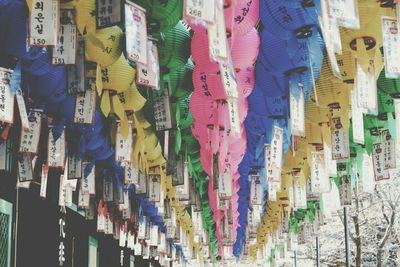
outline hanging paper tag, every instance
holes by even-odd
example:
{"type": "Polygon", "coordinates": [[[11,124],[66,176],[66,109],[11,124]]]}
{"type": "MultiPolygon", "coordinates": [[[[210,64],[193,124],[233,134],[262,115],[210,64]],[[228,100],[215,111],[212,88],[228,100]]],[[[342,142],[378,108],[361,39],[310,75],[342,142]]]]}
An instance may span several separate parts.
{"type": "Polygon", "coordinates": [[[82,188],[79,189],[78,198],[78,206],[82,208],[88,208],[90,204],[90,194],[86,193],[83,193],[82,188]]]}
{"type": "MultiPolygon", "coordinates": [[[[85,44],[83,38],[77,37],[76,59],[75,60],[76,64],[68,65],[66,66],[67,74],[67,91],[69,95],[73,95],[85,92],[85,50],[84,51],[85,44]]],[[[95,68],[90,81],[89,77],[87,82],[95,82],[95,68]],[[94,81],[93,80],[94,77],[94,81]]],[[[92,88],[90,85],[86,88],[92,88]]]]}
{"type": "Polygon", "coordinates": [[[91,89],[92,88],[87,88],[85,92],[76,96],[76,101],[74,117],[74,122],[77,123],[89,124],[93,124],[94,117],[96,108],[96,98],[97,96],[96,91],[91,89]]]}
{"type": "Polygon", "coordinates": [[[40,197],[45,198],[46,198],[47,188],[48,169],[48,166],[44,164],[42,166],[41,179],[40,196],[40,197]]]}
{"type": "Polygon", "coordinates": [[[220,71],[220,73],[226,96],[232,98],[238,98],[237,82],[236,79],[235,75],[235,71],[230,58],[229,59],[228,63],[219,63],[220,71]]]}
{"type": "Polygon", "coordinates": [[[275,182],[279,182],[280,184],[281,178],[282,154],[283,154],[283,129],[279,127],[275,126],[274,125],[273,136],[271,143],[271,151],[270,164],[268,170],[267,168],[267,173],[268,181],[275,182]]]}
{"type": "Polygon", "coordinates": [[[359,17],[358,10],[358,5],[356,0],[327,0],[328,8],[328,13],[330,17],[337,20],[338,25],[348,28],[353,29],[359,29],[360,27],[359,17]]]}
{"type": "Polygon", "coordinates": [[[362,191],[366,193],[373,193],[374,191],[375,184],[374,167],[373,160],[371,156],[370,156],[366,153],[363,154],[362,169],[362,174],[361,178],[362,186],[362,191]]]}
{"type": "Polygon", "coordinates": [[[53,128],[49,128],[48,150],[47,153],[47,165],[50,167],[62,167],[63,169],[65,162],[65,131],[64,129],[60,137],[56,140],[55,139],[53,133],[53,128]]]}
{"type": "Polygon", "coordinates": [[[163,92],[160,96],[154,95],[153,104],[155,121],[156,125],[156,131],[161,131],[169,129],[173,128],[172,127],[172,119],[171,115],[170,98],[168,94],[168,88],[163,88],[163,92]]]}
{"type": "MultiPolygon", "coordinates": [[[[22,92],[20,89],[17,89],[16,94],[16,98],[18,106],[20,116],[21,120],[21,125],[25,130],[29,130],[29,123],[26,108],[25,103],[22,92]]],[[[1,88],[1,84],[0,86],[1,88]]]]}
{"type": "Polygon", "coordinates": [[[175,173],[172,177],[172,185],[175,186],[183,185],[184,183],[184,163],[182,155],[179,155],[179,157],[177,161],[176,162],[176,169],[175,173]]]}
{"type": "Polygon", "coordinates": [[[138,168],[131,163],[126,163],[124,166],[125,173],[124,171],[125,176],[124,183],[128,185],[129,184],[137,184],[138,180],[138,168]]]}
{"type": "Polygon", "coordinates": [[[111,175],[105,175],[103,178],[103,201],[106,202],[112,202],[114,199],[114,186],[113,179],[111,175]]]}
{"type": "Polygon", "coordinates": [[[121,8],[122,10],[121,3],[123,1],[117,0],[119,1],[111,0],[103,0],[99,1],[96,1],[96,25],[97,29],[109,27],[120,23],[121,21],[121,8]]]}
{"type": "Polygon", "coordinates": [[[82,177],[82,158],[78,158],[78,157],[76,154],[70,153],[69,152],[67,160],[68,164],[68,178],[69,180],[74,179],[81,179],[82,177]]]}
{"type": "Polygon", "coordinates": [[[387,170],[396,168],[395,145],[395,141],[392,137],[388,129],[381,131],[382,141],[383,139],[382,143],[384,148],[384,168],[387,170]]]}
{"type": "Polygon", "coordinates": [[[332,151],[330,147],[324,142],[324,160],[328,176],[331,177],[335,177],[337,174],[336,160],[333,160],[332,157],[332,151]]]}
{"type": "Polygon", "coordinates": [[[160,86],[160,72],[158,55],[158,51],[157,47],[152,41],[148,40],[147,43],[148,62],[146,66],[146,64],[137,63],[137,83],[150,88],[158,89],[160,86]]]}
{"type": "Polygon", "coordinates": [[[158,202],[160,202],[161,179],[161,175],[157,174],[149,174],[149,201],[158,202]]]}
{"type": "Polygon", "coordinates": [[[400,78],[400,68],[398,65],[398,58],[400,58],[400,41],[398,31],[398,23],[396,18],[392,17],[382,17],[382,23],[383,45],[384,56],[385,68],[385,78],[400,78]]]}
{"type": "Polygon", "coordinates": [[[329,177],[328,175],[325,167],[324,156],[323,152],[311,152],[311,189],[313,193],[321,193],[330,191],[330,186],[329,177]]]}
{"type": "Polygon", "coordinates": [[[150,229],[150,240],[148,244],[150,246],[157,246],[158,244],[158,233],[159,235],[158,226],[156,225],[152,225],[150,229]]]}
{"type": "Polygon", "coordinates": [[[59,41],[57,45],[53,48],[52,53],[52,63],[55,65],[62,65],[75,64],[76,57],[76,53],[77,35],[76,26],[74,22],[74,18],[73,9],[61,9],[61,22],[59,32],[59,41]]]}
{"type": "Polygon", "coordinates": [[[332,126],[333,130],[332,131],[332,158],[333,160],[337,160],[348,159],[349,157],[349,140],[348,135],[342,125],[340,118],[332,118],[333,125],[332,126]]]}
{"type": "Polygon", "coordinates": [[[139,225],[137,237],[139,239],[145,239],[146,235],[146,216],[143,216],[139,221],[139,225]]]}
{"type": "Polygon", "coordinates": [[[58,44],[59,16],[59,0],[50,0],[46,1],[40,0],[32,0],[32,7],[30,15],[29,26],[29,46],[54,46],[58,44]]]}
{"type": "Polygon", "coordinates": [[[353,138],[354,142],[361,144],[364,144],[364,126],[363,115],[363,111],[362,109],[358,107],[357,100],[357,95],[354,90],[352,91],[351,92],[351,99],[352,119],[352,126],[353,138]]]}
{"type": "Polygon", "coordinates": [[[180,200],[188,200],[189,198],[189,185],[190,187],[189,177],[188,162],[185,161],[184,163],[183,176],[184,183],[183,184],[176,187],[176,193],[180,200]]]}
{"type": "Polygon", "coordinates": [[[263,188],[260,180],[260,176],[258,175],[250,175],[250,204],[253,205],[262,205],[263,199],[263,188]]]}
{"type": "Polygon", "coordinates": [[[142,194],[146,195],[147,193],[147,182],[146,175],[142,172],[139,169],[138,182],[138,183],[136,187],[135,188],[135,193],[138,194],[142,194]]]}
{"type": "Polygon", "coordinates": [[[303,184],[301,180],[301,177],[297,174],[293,176],[293,187],[294,201],[294,205],[295,209],[306,209],[307,207],[306,185],[306,183],[303,184]]]}
{"type": "Polygon", "coordinates": [[[13,71],[3,68],[0,67],[0,121],[9,123],[13,123],[14,105],[14,96],[11,90],[10,82],[13,71]]]}
{"type": "Polygon", "coordinates": [[[24,154],[18,155],[18,177],[20,182],[30,181],[33,180],[33,171],[32,162],[30,154],[24,154]]]}
{"type": "Polygon", "coordinates": [[[219,198],[223,200],[229,200],[232,196],[232,179],[230,170],[230,166],[231,165],[227,164],[224,173],[219,176],[219,183],[218,188],[219,198]]]}
{"type": "Polygon", "coordinates": [[[22,129],[21,132],[21,136],[19,152],[36,154],[38,150],[39,141],[41,129],[41,119],[42,111],[38,110],[35,110],[31,109],[28,117],[29,125],[29,129],[22,129]]]}
{"type": "Polygon", "coordinates": [[[375,177],[375,181],[378,181],[385,180],[389,179],[389,173],[387,169],[385,169],[384,149],[384,145],[380,143],[373,144],[372,154],[374,169],[375,177]]]}
{"type": "Polygon", "coordinates": [[[368,69],[368,73],[365,73],[363,69],[360,64],[356,63],[356,72],[355,85],[357,94],[358,106],[361,108],[367,109],[370,114],[376,114],[378,109],[377,98],[377,85],[375,77],[375,73],[374,64],[371,60],[368,69]]]}
{"type": "Polygon", "coordinates": [[[147,34],[146,13],[145,9],[135,4],[128,0],[125,4],[125,14],[126,44],[127,56],[129,60],[147,65],[147,34]]]}
{"type": "MultiPolygon", "coordinates": [[[[211,58],[215,60],[221,59],[222,61],[226,61],[228,54],[227,38],[226,37],[226,29],[224,13],[222,1],[217,1],[216,5],[216,9],[215,24],[207,24],[207,28],[209,44],[209,49],[211,58]]],[[[208,8],[209,10],[212,8],[208,8]]]]}
{"type": "Polygon", "coordinates": [[[132,144],[132,123],[130,120],[128,123],[128,134],[127,138],[124,138],[121,133],[121,124],[118,120],[117,124],[117,128],[115,148],[115,153],[116,161],[119,162],[131,162],[132,144]]]}
{"type": "Polygon", "coordinates": [[[351,186],[350,175],[343,173],[340,178],[341,182],[339,189],[340,202],[342,206],[352,205],[351,204],[351,186]]]}
{"type": "Polygon", "coordinates": [[[227,101],[228,102],[229,112],[230,124],[230,128],[232,135],[240,135],[240,126],[238,100],[235,98],[233,98],[229,97],[227,101]]]}
{"type": "MultiPolygon", "coordinates": [[[[89,174],[85,177],[85,174],[83,177],[81,181],[82,192],[85,193],[89,193],[87,194],[94,195],[95,193],[95,168],[93,165],[92,169],[89,174]]],[[[87,162],[82,162],[82,170],[86,170],[86,168],[89,163],[87,162]]]]}
{"type": "Polygon", "coordinates": [[[288,82],[290,83],[290,121],[291,131],[292,135],[299,136],[304,136],[305,132],[305,124],[304,93],[303,85],[300,83],[296,84],[292,82],[288,82]]]}
{"type": "Polygon", "coordinates": [[[189,21],[193,19],[198,20],[199,20],[213,24],[215,20],[215,0],[205,0],[201,1],[193,0],[185,0],[184,3],[184,15],[183,13],[184,19],[185,19],[189,21]]]}

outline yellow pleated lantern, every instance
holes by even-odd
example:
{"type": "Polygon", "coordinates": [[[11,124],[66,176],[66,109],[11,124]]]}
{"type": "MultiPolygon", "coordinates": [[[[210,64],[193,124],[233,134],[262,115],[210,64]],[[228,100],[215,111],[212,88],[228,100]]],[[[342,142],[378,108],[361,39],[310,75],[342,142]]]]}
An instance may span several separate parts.
{"type": "Polygon", "coordinates": [[[115,91],[116,93],[120,93],[125,91],[134,84],[136,70],[131,66],[129,64],[123,54],[121,54],[118,60],[111,65],[106,67],[102,67],[101,71],[102,77],[103,89],[115,91]]]}
{"type": "Polygon", "coordinates": [[[96,0],[73,0],[73,4],[75,7],[76,14],[75,19],[78,31],[83,35],[85,34],[92,33],[96,31],[96,0]]]}
{"type": "Polygon", "coordinates": [[[86,60],[92,61],[97,63],[101,65],[101,67],[106,67],[112,64],[117,61],[120,57],[122,52],[123,46],[123,32],[118,26],[114,26],[98,30],[92,33],[88,33],[85,37],[85,46],[86,60]]]}

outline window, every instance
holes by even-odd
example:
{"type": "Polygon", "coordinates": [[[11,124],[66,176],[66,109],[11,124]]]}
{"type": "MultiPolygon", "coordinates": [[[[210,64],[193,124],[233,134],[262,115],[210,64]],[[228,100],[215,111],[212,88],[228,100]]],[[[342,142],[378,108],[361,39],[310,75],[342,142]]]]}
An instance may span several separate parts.
{"type": "Polygon", "coordinates": [[[12,231],[12,214],[13,208],[12,204],[4,200],[0,199],[0,267],[11,267],[11,249],[12,243],[11,245],[12,231]]]}

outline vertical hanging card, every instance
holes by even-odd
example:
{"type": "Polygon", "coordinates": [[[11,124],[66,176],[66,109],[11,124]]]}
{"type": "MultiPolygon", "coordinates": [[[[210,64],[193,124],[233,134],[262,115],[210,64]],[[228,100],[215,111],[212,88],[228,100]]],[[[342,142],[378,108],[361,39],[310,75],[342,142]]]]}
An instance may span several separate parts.
{"type": "Polygon", "coordinates": [[[367,73],[364,71],[360,64],[356,63],[356,70],[355,85],[357,94],[358,106],[361,108],[367,109],[369,113],[376,114],[378,110],[377,97],[377,85],[375,75],[375,70],[373,61],[370,60],[367,73]]]}
{"type": "Polygon", "coordinates": [[[229,164],[227,164],[224,173],[219,176],[219,183],[218,190],[219,198],[223,200],[229,200],[232,196],[232,178],[229,164]]]}
{"type": "Polygon", "coordinates": [[[161,175],[157,174],[149,174],[149,201],[158,202],[160,201],[161,180],[161,175]]]}
{"type": "Polygon", "coordinates": [[[194,0],[184,0],[184,13],[183,15],[185,20],[199,20],[212,24],[215,22],[215,0],[200,0],[202,1],[194,0]]]}
{"type": "Polygon", "coordinates": [[[215,11],[216,11],[215,22],[214,24],[207,24],[207,28],[209,44],[210,56],[214,59],[218,59],[224,61],[228,58],[228,50],[226,34],[226,30],[224,12],[222,1],[217,1],[215,11]]]}
{"type": "Polygon", "coordinates": [[[97,0],[96,3],[96,26],[99,30],[99,28],[104,28],[112,26],[117,24],[121,22],[121,16],[122,18],[121,10],[122,12],[121,2],[123,1],[117,0],[97,0]]]}
{"type": "Polygon", "coordinates": [[[391,17],[382,17],[382,23],[383,45],[384,54],[385,70],[385,74],[386,78],[400,78],[400,67],[398,64],[398,60],[400,57],[400,41],[398,31],[398,23],[397,18],[391,17]]]}
{"type": "Polygon", "coordinates": [[[65,131],[64,129],[60,137],[56,140],[54,136],[53,128],[49,128],[48,150],[47,151],[47,165],[50,167],[58,168],[59,167],[63,168],[65,164],[65,131]]]}
{"type": "Polygon", "coordinates": [[[228,98],[238,98],[238,94],[237,83],[235,75],[235,70],[232,63],[231,58],[228,57],[228,63],[219,63],[221,79],[222,79],[222,83],[224,87],[225,93],[228,98]]]}
{"type": "Polygon", "coordinates": [[[332,118],[332,124],[333,122],[332,129],[332,158],[333,160],[337,160],[348,159],[350,154],[349,141],[348,135],[343,126],[341,122],[340,118],[332,118]]]}
{"type": "Polygon", "coordinates": [[[148,244],[150,246],[157,246],[158,244],[158,233],[159,235],[158,226],[156,225],[152,225],[150,228],[150,240],[148,244]]]}
{"type": "Polygon", "coordinates": [[[184,163],[182,155],[179,155],[179,157],[177,161],[176,162],[176,170],[173,176],[172,177],[172,185],[175,186],[183,185],[184,183],[184,163]]]}
{"type": "MultiPolygon", "coordinates": [[[[74,95],[80,93],[85,93],[85,48],[84,50],[85,45],[84,41],[82,37],[78,36],[77,39],[75,64],[69,65],[66,66],[67,74],[67,91],[69,95],[74,95]]],[[[95,73],[93,73],[94,77],[95,79],[95,73]]],[[[90,88],[92,87],[87,87],[90,88]]]]}
{"type": "Polygon", "coordinates": [[[227,99],[229,111],[230,127],[230,128],[232,135],[240,135],[240,126],[239,113],[238,100],[239,99],[230,97],[227,99]]]}
{"type": "MultiPolygon", "coordinates": [[[[85,175],[83,175],[83,177],[81,181],[81,185],[83,193],[87,193],[91,195],[94,195],[95,193],[95,167],[93,166],[89,174],[85,177],[85,175]]],[[[86,170],[88,164],[90,163],[86,162],[83,162],[82,165],[82,170],[86,170]]]]}
{"type": "Polygon", "coordinates": [[[11,85],[10,87],[11,78],[13,71],[8,69],[2,68],[0,66],[0,121],[3,122],[9,123],[13,123],[14,105],[14,95],[11,91],[11,85]]]}
{"type": "Polygon", "coordinates": [[[137,83],[150,88],[158,89],[160,86],[160,71],[158,54],[158,50],[156,45],[150,40],[147,41],[148,60],[147,64],[137,63],[137,83]]]}
{"type": "Polygon", "coordinates": [[[336,160],[333,160],[332,157],[332,151],[330,147],[324,142],[324,160],[327,173],[329,177],[334,177],[337,175],[336,160]]]}
{"type": "Polygon", "coordinates": [[[352,205],[351,204],[351,179],[350,175],[347,174],[342,172],[340,178],[339,194],[340,198],[340,202],[342,206],[352,205]]]}
{"type": "Polygon", "coordinates": [[[83,193],[82,188],[80,188],[78,194],[78,207],[83,208],[89,208],[90,202],[90,194],[86,193],[83,193]]]}
{"type": "Polygon", "coordinates": [[[40,197],[45,198],[46,198],[47,191],[47,187],[48,171],[49,169],[47,165],[43,164],[42,166],[41,179],[40,196],[40,197]]]}
{"type": "Polygon", "coordinates": [[[22,93],[21,89],[17,89],[15,94],[17,102],[19,112],[21,120],[21,126],[25,129],[29,129],[29,122],[26,109],[25,101],[23,97],[23,93],[22,93]]]}
{"type": "Polygon", "coordinates": [[[82,177],[82,158],[79,158],[78,155],[70,152],[68,155],[67,159],[68,165],[68,178],[69,180],[74,179],[81,179],[82,177]]]}
{"type": "Polygon", "coordinates": [[[96,99],[97,95],[96,91],[91,89],[92,88],[87,88],[84,93],[76,95],[76,100],[74,116],[74,121],[75,123],[86,124],[93,124],[94,117],[96,108],[96,99]]]}
{"type": "Polygon", "coordinates": [[[395,141],[387,128],[381,132],[383,148],[384,148],[384,168],[387,170],[396,168],[395,143],[395,141]]]}
{"type": "Polygon", "coordinates": [[[37,110],[31,109],[29,114],[28,117],[29,125],[29,129],[21,129],[21,136],[19,152],[30,153],[36,154],[38,151],[39,142],[41,129],[41,120],[42,112],[41,110],[37,110]]]}
{"type": "Polygon", "coordinates": [[[250,204],[253,205],[262,205],[263,201],[263,188],[260,180],[260,176],[258,175],[250,175],[250,204]]]}
{"type": "Polygon", "coordinates": [[[147,193],[147,180],[146,176],[143,172],[139,170],[138,181],[138,183],[136,187],[135,188],[135,193],[139,195],[146,195],[147,193]]]}
{"type": "Polygon", "coordinates": [[[58,44],[59,16],[59,0],[32,0],[32,7],[31,12],[29,18],[29,46],[54,46],[58,44]]]}
{"type": "Polygon", "coordinates": [[[371,193],[371,195],[374,191],[375,183],[374,166],[372,157],[370,156],[366,153],[363,154],[362,169],[362,174],[361,178],[362,186],[362,191],[366,193],[371,193]]]}
{"type": "Polygon", "coordinates": [[[184,183],[176,188],[176,193],[180,200],[184,200],[185,201],[189,199],[189,190],[190,184],[189,177],[188,162],[185,161],[184,164],[183,175],[183,179],[184,183]]]}
{"type": "Polygon", "coordinates": [[[311,185],[311,189],[313,193],[320,193],[327,192],[330,190],[330,186],[329,177],[327,171],[325,167],[324,157],[324,153],[322,152],[311,152],[311,179],[310,177],[311,185]]]}
{"type": "Polygon", "coordinates": [[[377,144],[373,144],[372,154],[374,169],[375,177],[375,181],[378,181],[385,180],[389,179],[389,171],[385,168],[384,149],[384,145],[381,143],[375,143],[377,144]]]}
{"type": "Polygon", "coordinates": [[[281,178],[282,154],[283,156],[283,129],[279,127],[275,126],[273,128],[273,137],[271,143],[271,154],[270,169],[267,170],[268,175],[272,175],[270,176],[272,177],[267,179],[270,180],[274,182],[280,182],[281,178]]]}
{"type": "Polygon", "coordinates": [[[30,154],[25,153],[23,154],[18,155],[18,174],[19,182],[33,181],[33,173],[32,160],[30,154]]]}
{"type": "Polygon", "coordinates": [[[55,65],[64,65],[75,64],[76,60],[77,38],[77,32],[75,23],[74,18],[73,9],[61,9],[61,16],[59,32],[59,41],[57,45],[53,48],[52,53],[52,63],[55,65]]]}
{"type": "Polygon", "coordinates": [[[168,94],[168,88],[164,88],[162,94],[158,96],[159,95],[154,95],[153,104],[155,121],[156,127],[156,131],[160,131],[167,130],[172,128],[172,119],[171,115],[170,98],[168,94]]]}
{"type": "Polygon", "coordinates": [[[300,176],[300,173],[298,173],[293,176],[293,191],[294,197],[295,209],[306,209],[307,207],[306,185],[307,184],[303,182],[300,176]]]}
{"type": "Polygon", "coordinates": [[[360,29],[360,24],[358,10],[358,5],[356,0],[327,0],[328,8],[328,13],[330,17],[336,19],[338,25],[348,28],[353,29],[360,29]]]}
{"type": "Polygon", "coordinates": [[[305,132],[305,122],[304,93],[303,85],[300,83],[297,84],[293,82],[289,81],[290,85],[290,121],[291,131],[292,135],[299,136],[304,136],[305,132]]]}
{"type": "Polygon", "coordinates": [[[363,111],[362,109],[358,107],[357,100],[357,95],[354,90],[352,91],[351,92],[351,99],[352,119],[352,128],[353,138],[354,142],[361,144],[364,144],[364,126],[363,115],[363,111]]]}
{"type": "Polygon", "coordinates": [[[147,65],[147,33],[146,14],[146,10],[130,1],[126,1],[125,6],[125,14],[126,44],[127,56],[129,60],[147,65]]]}
{"type": "Polygon", "coordinates": [[[130,162],[131,160],[132,146],[132,123],[130,120],[128,123],[128,137],[124,138],[121,133],[121,124],[118,120],[117,125],[116,139],[115,148],[115,153],[116,161],[119,162],[130,162]]]}
{"type": "Polygon", "coordinates": [[[110,174],[106,174],[103,178],[103,201],[106,202],[112,202],[114,199],[114,187],[113,178],[110,174]]]}
{"type": "Polygon", "coordinates": [[[137,166],[135,166],[132,162],[130,163],[125,163],[124,168],[125,172],[124,173],[125,180],[124,178],[124,183],[128,185],[131,184],[137,184],[138,180],[138,175],[139,175],[137,166]]]}

